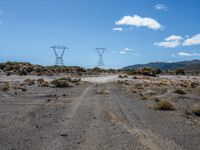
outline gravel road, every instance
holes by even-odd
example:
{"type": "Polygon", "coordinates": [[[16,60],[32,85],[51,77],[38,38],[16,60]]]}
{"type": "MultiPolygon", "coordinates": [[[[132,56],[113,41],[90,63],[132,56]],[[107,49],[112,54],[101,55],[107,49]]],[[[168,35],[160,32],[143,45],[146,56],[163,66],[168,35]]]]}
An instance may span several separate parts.
{"type": "Polygon", "coordinates": [[[37,89],[33,87],[33,89],[28,89],[27,93],[15,96],[11,93],[2,95],[0,99],[0,149],[3,150],[142,150],[146,149],[157,150],[173,150],[188,149],[196,150],[200,149],[200,130],[190,122],[183,118],[171,117],[171,112],[155,112],[149,108],[145,103],[133,99],[120,90],[115,83],[107,82],[116,77],[110,77],[103,80],[97,80],[93,79],[89,82],[76,87],[59,90],[55,88],[37,89]],[[106,90],[106,93],[97,93],[102,90],[106,90]]]}

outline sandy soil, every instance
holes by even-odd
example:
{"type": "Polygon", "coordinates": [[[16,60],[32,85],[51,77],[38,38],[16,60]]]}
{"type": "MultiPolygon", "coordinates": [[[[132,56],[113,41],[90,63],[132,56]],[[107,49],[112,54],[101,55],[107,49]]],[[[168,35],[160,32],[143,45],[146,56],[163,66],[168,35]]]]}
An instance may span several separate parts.
{"type": "MultiPolygon", "coordinates": [[[[193,104],[200,102],[198,90],[180,86],[177,84],[184,82],[181,77],[177,78],[170,77],[170,79],[163,78],[147,78],[139,77],[135,80],[130,77],[128,79],[118,79],[116,75],[110,75],[101,77],[83,77],[84,84],[70,88],[37,87],[38,84],[26,86],[27,91],[21,91],[16,88],[27,78],[42,78],[33,76],[11,76],[9,77],[1,76],[0,81],[10,81],[10,90],[6,92],[0,90],[0,150],[82,150],[120,150],[124,149],[129,150],[142,150],[146,149],[157,150],[176,150],[180,149],[193,150],[200,150],[200,130],[199,117],[186,115],[185,110],[193,104]],[[176,109],[172,111],[156,111],[150,108],[155,103],[155,98],[166,98],[173,103],[176,109]],[[174,87],[181,87],[188,93],[184,95],[173,94],[174,87]],[[159,81],[168,83],[169,79],[169,84],[158,84],[159,81]],[[143,89],[138,88],[138,84],[144,85],[143,89]],[[120,83],[118,80],[124,80],[120,83]],[[178,85],[172,86],[173,83],[178,85]]],[[[57,77],[43,77],[45,80],[50,81],[57,77]]],[[[200,79],[186,78],[191,81],[199,82],[200,79]]]]}

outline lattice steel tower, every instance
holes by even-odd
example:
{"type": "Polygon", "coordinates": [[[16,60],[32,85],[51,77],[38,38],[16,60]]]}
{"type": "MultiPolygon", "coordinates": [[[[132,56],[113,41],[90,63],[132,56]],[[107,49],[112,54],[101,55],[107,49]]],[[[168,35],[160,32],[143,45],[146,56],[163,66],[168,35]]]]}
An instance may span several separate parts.
{"type": "Polygon", "coordinates": [[[59,45],[54,45],[56,46],[49,47],[53,49],[54,53],[56,58],[55,63],[56,66],[64,66],[64,59],[63,61],[64,54],[66,49],[69,49],[67,47],[59,45]]]}
{"type": "Polygon", "coordinates": [[[99,68],[105,68],[103,57],[104,51],[105,53],[106,48],[96,48],[97,53],[99,56],[99,60],[97,66],[99,68]]]}

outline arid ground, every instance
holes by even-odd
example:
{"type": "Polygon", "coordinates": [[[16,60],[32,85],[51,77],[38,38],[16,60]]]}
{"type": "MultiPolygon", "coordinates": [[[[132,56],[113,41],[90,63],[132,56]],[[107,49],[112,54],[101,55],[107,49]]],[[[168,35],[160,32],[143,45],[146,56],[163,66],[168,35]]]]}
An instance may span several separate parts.
{"type": "Polygon", "coordinates": [[[50,83],[55,77],[21,76],[6,76],[2,75],[0,78],[1,91],[0,89],[0,149],[3,150],[142,150],[146,149],[155,150],[200,150],[200,78],[196,77],[176,76],[147,77],[141,76],[131,76],[127,78],[118,78],[118,75],[108,75],[93,77],[82,77],[81,83],[73,86],[64,88],[51,86],[50,83]],[[45,84],[41,84],[39,78],[45,79],[45,84]],[[32,82],[24,79],[36,79],[32,82]]]}

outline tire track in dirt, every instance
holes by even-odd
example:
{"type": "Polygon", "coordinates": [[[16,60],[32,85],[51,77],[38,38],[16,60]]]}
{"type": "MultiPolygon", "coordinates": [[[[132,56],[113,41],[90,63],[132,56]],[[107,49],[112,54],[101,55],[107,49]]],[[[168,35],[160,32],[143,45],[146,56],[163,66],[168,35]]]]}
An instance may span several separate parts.
{"type": "MultiPolygon", "coordinates": [[[[14,103],[13,105],[21,105],[22,108],[24,104],[26,107],[30,107],[30,109],[28,113],[18,116],[12,120],[12,124],[11,124],[0,133],[0,145],[6,149],[10,149],[14,148],[19,149],[42,149],[43,145],[49,145],[49,142],[53,142],[51,140],[55,138],[59,132],[60,128],[60,124],[67,118],[72,117],[80,105],[81,97],[82,96],[87,93],[87,89],[91,87],[87,87],[85,90],[81,90],[87,86],[80,86],[82,87],[77,87],[75,93],[78,97],[74,97],[69,101],[69,97],[66,97],[67,103],[65,103],[65,99],[63,99],[63,97],[61,102],[57,102],[57,101],[61,101],[57,99],[49,101],[43,101],[42,99],[42,103],[26,103],[22,104],[14,103]],[[70,114],[71,115],[66,117],[66,114],[70,114]],[[70,107],[70,106],[74,106],[75,107],[70,107]]],[[[4,104],[7,105],[11,105],[13,104],[4,104]]]]}
{"type": "Polygon", "coordinates": [[[68,112],[64,114],[65,121],[60,125],[59,129],[57,129],[57,134],[51,142],[50,140],[48,145],[46,142],[43,146],[43,149],[53,150],[57,149],[61,150],[72,149],[79,149],[80,146],[85,142],[85,138],[87,131],[90,127],[91,123],[93,119],[93,109],[95,109],[94,104],[93,98],[91,94],[91,92],[94,86],[95,85],[91,84],[83,90],[77,99],[73,101],[70,105],[72,109],[68,112]]]}
{"type": "Polygon", "coordinates": [[[138,149],[138,150],[143,149],[140,143],[136,141],[138,140],[133,136],[128,133],[123,131],[124,129],[119,128],[109,121],[107,119],[108,115],[105,112],[110,109],[114,109],[112,107],[113,104],[116,105],[116,103],[112,101],[114,100],[109,98],[109,94],[99,94],[99,91],[101,91],[105,88],[105,84],[99,83],[96,87],[94,91],[94,96],[93,100],[95,101],[95,107],[94,112],[95,116],[95,120],[91,122],[90,128],[88,133],[86,135],[86,140],[84,144],[80,149],[83,150],[99,150],[108,149],[112,150],[121,149],[127,149],[131,150],[138,149]]]}
{"type": "Polygon", "coordinates": [[[114,112],[110,111],[107,112],[107,114],[112,122],[115,123],[128,132],[134,135],[137,135],[138,138],[141,143],[144,147],[144,148],[154,150],[181,150],[182,148],[173,141],[170,140],[162,137],[163,136],[154,133],[149,129],[145,128],[141,123],[140,125],[140,121],[134,120],[128,121],[131,119],[126,112],[127,109],[123,106],[123,102],[126,98],[126,97],[117,93],[117,92],[113,86],[109,85],[107,85],[108,90],[110,90],[111,91],[112,97],[115,101],[117,106],[118,106],[120,111],[121,111],[121,115],[120,116],[114,112]]]}

